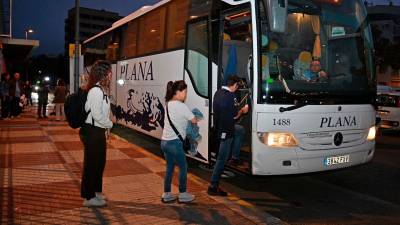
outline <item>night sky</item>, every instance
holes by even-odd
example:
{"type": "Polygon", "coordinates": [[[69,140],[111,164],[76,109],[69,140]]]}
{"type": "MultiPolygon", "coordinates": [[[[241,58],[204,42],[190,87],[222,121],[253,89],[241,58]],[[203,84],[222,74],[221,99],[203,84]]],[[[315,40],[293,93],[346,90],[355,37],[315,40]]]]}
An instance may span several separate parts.
{"type": "MultiPolygon", "coordinates": [[[[17,0],[13,2],[13,38],[25,38],[25,30],[31,27],[34,31],[34,34],[29,34],[29,38],[40,40],[40,47],[35,51],[35,55],[40,54],[61,54],[64,50],[64,21],[70,8],[74,7],[75,0],[17,0]]],[[[160,0],[81,0],[81,6],[84,7],[99,9],[116,12],[123,16],[127,15],[144,5],[152,5],[160,0]]],[[[389,0],[373,0],[374,4],[387,4],[389,0]]],[[[393,0],[395,5],[400,5],[400,0],[393,0]]]]}

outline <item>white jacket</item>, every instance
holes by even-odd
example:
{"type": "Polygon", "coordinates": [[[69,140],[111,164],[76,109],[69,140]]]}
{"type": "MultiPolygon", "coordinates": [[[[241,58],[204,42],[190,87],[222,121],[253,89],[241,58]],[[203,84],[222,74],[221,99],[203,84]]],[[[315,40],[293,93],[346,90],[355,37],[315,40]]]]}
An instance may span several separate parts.
{"type": "Polygon", "coordinates": [[[113,124],[110,118],[110,103],[108,97],[109,96],[104,96],[103,91],[98,87],[94,87],[89,90],[87,97],[87,100],[85,104],[85,110],[88,112],[90,109],[90,112],[85,122],[88,124],[92,124],[92,117],[94,120],[94,126],[96,126],[102,128],[112,128],[113,124]]]}

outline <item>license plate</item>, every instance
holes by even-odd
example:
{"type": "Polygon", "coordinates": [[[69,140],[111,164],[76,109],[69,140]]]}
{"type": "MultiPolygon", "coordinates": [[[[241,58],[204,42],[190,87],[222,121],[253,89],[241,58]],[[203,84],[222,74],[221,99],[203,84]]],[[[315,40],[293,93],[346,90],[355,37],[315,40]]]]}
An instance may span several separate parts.
{"type": "Polygon", "coordinates": [[[345,155],[341,156],[334,156],[325,158],[324,161],[325,166],[329,166],[339,164],[348,163],[350,160],[350,155],[345,155]]]}

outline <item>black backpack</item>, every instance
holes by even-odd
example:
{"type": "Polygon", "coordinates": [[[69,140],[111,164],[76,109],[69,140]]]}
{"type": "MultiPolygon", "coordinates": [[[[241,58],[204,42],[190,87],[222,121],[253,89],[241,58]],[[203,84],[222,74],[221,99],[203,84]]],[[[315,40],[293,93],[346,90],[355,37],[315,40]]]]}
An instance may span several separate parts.
{"type": "MultiPolygon", "coordinates": [[[[64,105],[64,110],[66,118],[68,122],[69,126],[75,129],[81,127],[85,122],[90,111],[90,109],[87,113],[85,109],[85,104],[87,100],[87,98],[88,92],[85,91],[81,89],[79,89],[77,93],[73,93],[68,96],[64,105]]],[[[100,87],[101,86],[96,85],[93,87],[97,87],[99,88],[103,91],[100,87]]],[[[103,93],[105,96],[104,91],[103,93]]]]}

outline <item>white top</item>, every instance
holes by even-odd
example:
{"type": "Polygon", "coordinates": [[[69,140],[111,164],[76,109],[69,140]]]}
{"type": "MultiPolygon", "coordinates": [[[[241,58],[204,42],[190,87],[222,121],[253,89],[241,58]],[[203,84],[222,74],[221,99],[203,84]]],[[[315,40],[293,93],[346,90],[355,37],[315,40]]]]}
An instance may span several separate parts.
{"type": "Polygon", "coordinates": [[[102,128],[112,128],[113,124],[110,118],[110,102],[107,95],[104,97],[103,91],[98,87],[94,87],[89,90],[87,97],[87,100],[85,104],[85,110],[88,112],[90,109],[90,112],[85,122],[89,124],[92,124],[92,117],[94,120],[94,126],[96,126],[102,128]]]}
{"type": "MultiPolygon", "coordinates": [[[[195,116],[183,102],[174,100],[172,100],[167,103],[168,105],[168,110],[170,118],[173,124],[180,134],[181,134],[182,138],[186,138],[186,131],[187,125],[189,120],[192,120],[195,116]]],[[[164,127],[161,139],[164,140],[171,140],[178,139],[178,137],[172,128],[169,122],[167,114],[167,110],[166,112],[165,110],[164,127]]]]}

